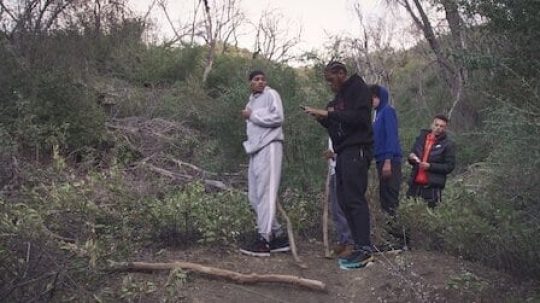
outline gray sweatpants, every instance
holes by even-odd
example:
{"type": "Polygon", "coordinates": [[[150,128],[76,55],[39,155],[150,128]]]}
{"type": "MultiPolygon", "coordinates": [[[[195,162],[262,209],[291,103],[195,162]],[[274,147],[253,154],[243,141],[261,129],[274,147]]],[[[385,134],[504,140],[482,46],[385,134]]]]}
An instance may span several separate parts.
{"type": "Polygon", "coordinates": [[[268,241],[273,232],[276,235],[281,234],[281,227],[276,218],[276,205],[281,176],[281,171],[283,152],[282,141],[274,141],[269,144],[254,154],[250,155],[248,174],[248,198],[257,215],[257,225],[259,233],[268,241]]]}

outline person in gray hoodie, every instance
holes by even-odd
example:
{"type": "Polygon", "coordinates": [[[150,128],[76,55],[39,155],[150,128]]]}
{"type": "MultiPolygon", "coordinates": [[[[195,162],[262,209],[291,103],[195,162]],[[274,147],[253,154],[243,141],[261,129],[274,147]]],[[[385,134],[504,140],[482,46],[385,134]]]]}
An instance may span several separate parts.
{"type": "Polygon", "coordinates": [[[258,235],[254,241],[239,249],[241,253],[252,256],[270,256],[270,252],[281,252],[290,250],[288,238],[282,229],[276,218],[276,211],[277,197],[280,183],[283,152],[283,142],[284,138],[282,126],[284,119],[284,115],[281,98],[277,91],[268,86],[264,72],[257,70],[250,73],[249,77],[251,93],[246,107],[241,111],[241,115],[246,121],[247,140],[243,142],[243,146],[249,157],[248,180],[248,199],[257,216],[258,235]]]}

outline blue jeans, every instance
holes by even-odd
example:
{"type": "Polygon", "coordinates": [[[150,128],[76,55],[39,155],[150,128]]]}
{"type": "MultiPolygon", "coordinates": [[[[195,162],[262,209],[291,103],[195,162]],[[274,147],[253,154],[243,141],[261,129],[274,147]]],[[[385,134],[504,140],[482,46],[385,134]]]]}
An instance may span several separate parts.
{"type": "Polygon", "coordinates": [[[336,188],[336,181],[335,174],[330,175],[329,190],[329,202],[336,235],[339,244],[354,244],[349,226],[346,218],[338,202],[336,188]]]}

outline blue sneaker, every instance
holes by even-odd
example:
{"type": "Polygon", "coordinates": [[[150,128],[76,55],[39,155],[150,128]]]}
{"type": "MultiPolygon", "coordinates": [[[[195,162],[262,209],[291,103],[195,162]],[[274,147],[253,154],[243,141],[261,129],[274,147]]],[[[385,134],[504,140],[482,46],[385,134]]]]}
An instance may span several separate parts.
{"type": "Polygon", "coordinates": [[[352,252],[352,254],[345,258],[340,258],[338,259],[338,263],[341,269],[353,269],[362,268],[366,266],[369,262],[373,261],[373,258],[370,252],[365,250],[356,250],[352,252]]]}

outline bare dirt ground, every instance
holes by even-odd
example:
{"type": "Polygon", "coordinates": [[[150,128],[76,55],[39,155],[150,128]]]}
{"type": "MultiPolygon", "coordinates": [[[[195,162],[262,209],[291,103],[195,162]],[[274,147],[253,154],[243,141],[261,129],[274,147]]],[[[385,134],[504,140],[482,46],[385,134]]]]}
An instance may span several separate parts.
{"type": "Polygon", "coordinates": [[[357,303],[372,302],[530,302],[535,299],[527,299],[537,287],[531,282],[517,281],[502,273],[452,257],[431,252],[413,250],[399,253],[386,253],[377,255],[375,261],[366,268],[351,270],[343,270],[338,267],[336,259],[323,258],[322,244],[318,242],[306,243],[299,243],[299,252],[303,261],[308,265],[309,269],[303,269],[296,265],[290,253],[278,253],[266,258],[249,257],[242,255],[233,248],[221,249],[203,247],[180,250],[162,250],[156,253],[149,251],[140,254],[138,261],[159,262],[185,261],[244,273],[273,274],[285,274],[323,281],[327,286],[327,292],[319,292],[285,284],[266,283],[262,284],[240,284],[195,273],[188,273],[184,282],[177,284],[172,292],[170,288],[171,275],[167,272],[141,273],[123,273],[136,281],[152,281],[155,289],[137,297],[133,302],[217,302],[222,303],[255,302],[259,303],[288,302],[310,303],[315,302],[353,302],[357,303]]]}

